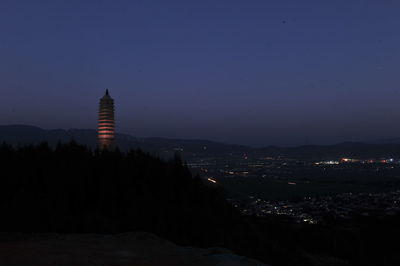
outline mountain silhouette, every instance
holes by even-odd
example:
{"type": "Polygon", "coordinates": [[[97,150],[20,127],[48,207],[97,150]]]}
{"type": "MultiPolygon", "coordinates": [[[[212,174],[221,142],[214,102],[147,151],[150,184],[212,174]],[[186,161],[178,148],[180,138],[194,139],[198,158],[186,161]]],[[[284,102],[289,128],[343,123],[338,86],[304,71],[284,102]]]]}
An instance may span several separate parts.
{"type": "MultiPolygon", "coordinates": [[[[145,151],[164,157],[169,157],[177,152],[184,154],[185,157],[196,156],[202,156],[219,155],[229,153],[239,153],[248,151],[250,148],[238,145],[225,144],[207,140],[189,140],[162,138],[138,138],[125,134],[117,133],[116,138],[117,146],[123,151],[139,148],[145,151]]],[[[47,142],[50,146],[55,146],[58,142],[65,143],[75,140],[76,142],[93,148],[97,148],[97,131],[93,129],[60,129],[46,130],[39,127],[26,125],[2,125],[0,128],[0,142],[5,142],[13,146],[20,146],[28,144],[38,144],[42,142],[47,142]]]]}
{"type": "MultiPolygon", "coordinates": [[[[210,157],[214,156],[231,157],[239,157],[245,154],[253,158],[269,156],[285,156],[293,158],[316,160],[339,158],[344,157],[367,158],[390,158],[388,157],[400,158],[400,139],[390,139],[373,142],[347,142],[331,145],[306,145],[295,147],[287,147],[271,146],[259,148],[248,147],[240,145],[228,144],[206,140],[158,138],[153,137],[145,138],[136,137],[126,134],[117,133],[116,136],[116,142],[119,149],[123,151],[140,148],[145,151],[164,158],[170,158],[176,153],[180,153],[183,158],[187,159],[199,157],[210,157]]],[[[0,128],[0,142],[5,142],[13,146],[21,146],[27,144],[38,144],[41,142],[48,142],[50,146],[55,146],[58,142],[67,143],[73,139],[78,143],[85,145],[93,149],[97,147],[97,131],[93,129],[60,129],[46,130],[39,127],[26,125],[2,125],[0,128]]]]}

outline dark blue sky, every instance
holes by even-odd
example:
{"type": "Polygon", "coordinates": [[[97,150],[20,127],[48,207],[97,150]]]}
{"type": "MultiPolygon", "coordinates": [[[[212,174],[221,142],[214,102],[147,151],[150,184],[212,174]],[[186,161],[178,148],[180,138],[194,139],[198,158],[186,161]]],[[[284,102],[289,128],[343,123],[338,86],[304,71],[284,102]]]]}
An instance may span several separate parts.
{"type": "Polygon", "coordinates": [[[63,0],[33,1],[0,0],[0,124],[29,124],[47,128],[95,128],[98,102],[107,86],[116,102],[118,131],[138,136],[153,136],[183,138],[203,138],[227,142],[255,145],[293,145],[309,143],[333,143],[348,140],[366,140],[400,136],[400,2],[396,0],[290,1],[244,0],[180,1],[166,0],[121,1],[117,0],[101,1],[63,0]]]}

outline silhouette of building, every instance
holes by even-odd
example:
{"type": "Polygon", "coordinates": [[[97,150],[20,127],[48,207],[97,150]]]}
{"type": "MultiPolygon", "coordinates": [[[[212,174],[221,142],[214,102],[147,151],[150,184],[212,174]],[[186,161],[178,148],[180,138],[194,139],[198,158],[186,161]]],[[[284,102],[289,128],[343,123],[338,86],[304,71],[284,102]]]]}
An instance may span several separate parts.
{"type": "Polygon", "coordinates": [[[107,148],[108,150],[114,146],[115,132],[114,106],[114,101],[109,94],[108,88],[106,90],[105,94],[100,100],[99,112],[98,127],[98,144],[101,149],[107,148]]]}

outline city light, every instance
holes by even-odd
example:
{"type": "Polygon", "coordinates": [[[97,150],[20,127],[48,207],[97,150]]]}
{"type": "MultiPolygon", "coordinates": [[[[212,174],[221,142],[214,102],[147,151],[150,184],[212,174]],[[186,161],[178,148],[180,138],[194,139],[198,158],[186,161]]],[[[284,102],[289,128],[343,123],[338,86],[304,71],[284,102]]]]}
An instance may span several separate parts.
{"type": "Polygon", "coordinates": [[[215,184],[217,183],[217,181],[211,178],[207,178],[207,180],[215,184]]]}

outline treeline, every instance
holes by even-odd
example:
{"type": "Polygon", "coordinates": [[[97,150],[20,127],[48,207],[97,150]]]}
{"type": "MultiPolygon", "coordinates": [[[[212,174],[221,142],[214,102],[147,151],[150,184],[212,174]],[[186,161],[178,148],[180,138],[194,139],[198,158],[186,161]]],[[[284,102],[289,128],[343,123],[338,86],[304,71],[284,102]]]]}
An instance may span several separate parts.
{"type": "Polygon", "coordinates": [[[86,232],[109,233],[126,231],[145,230],[177,236],[183,240],[193,238],[208,238],[208,235],[219,237],[220,231],[213,229],[223,221],[228,222],[231,217],[237,216],[236,211],[224,200],[221,192],[204,184],[198,177],[193,177],[187,167],[184,166],[178,157],[168,162],[153,157],[139,150],[134,150],[124,153],[117,151],[93,151],[75,143],[59,144],[54,150],[45,143],[37,146],[27,146],[15,149],[3,143],[0,149],[1,176],[0,181],[0,210],[2,217],[0,221],[1,231],[47,232],[52,231],[69,233],[74,232],[86,232]]]}
{"type": "Polygon", "coordinates": [[[223,192],[218,188],[205,183],[198,177],[193,175],[178,157],[165,161],[138,150],[134,150],[124,153],[118,150],[108,151],[92,150],[74,142],[67,144],[58,144],[54,149],[45,143],[35,146],[26,146],[14,148],[6,144],[0,145],[0,165],[1,169],[0,186],[0,232],[23,232],[27,233],[40,232],[75,233],[115,233],[133,231],[144,231],[151,232],[182,245],[209,247],[217,246],[228,248],[240,254],[268,261],[273,257],[280,261],[284,250],[277,250],[273,243],[263,236],[258,235],[258,230],[232,206],[226,201],[223,192]]]}

